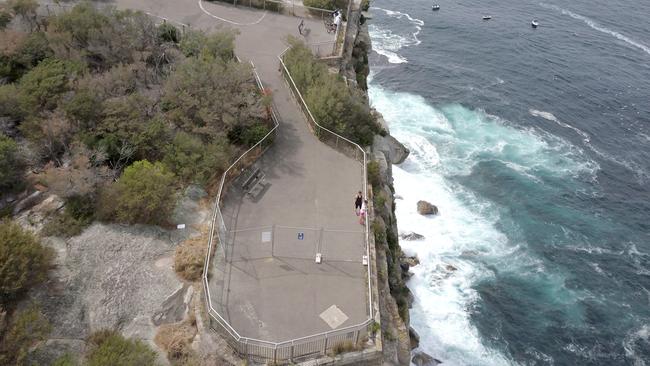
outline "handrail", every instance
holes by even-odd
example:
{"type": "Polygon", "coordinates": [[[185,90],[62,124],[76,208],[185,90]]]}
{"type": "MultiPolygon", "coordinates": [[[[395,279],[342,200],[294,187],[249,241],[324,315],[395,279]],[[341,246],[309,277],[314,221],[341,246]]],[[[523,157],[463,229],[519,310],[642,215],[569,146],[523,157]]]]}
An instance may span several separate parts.
{"type": "MultiPolygon", "coordinates": [[[[219,220],[219,224],[223,231],[217,229],[217,234],[221,242],[226,240],[222,236],[226,231],[225,225],[221,211],[219,206],[221,199],[226,178],[231,169],[245,156],[250,152],[256,148],[278,128],[279,124],[275,108],[271,108],[271,115],[274,122],[274,127],[259,141],[235,160],[223,173],[216,198],[210,228],[210,233],[203,271],[203,284],[206,295],[206,306],[208,310],[208,315],[215,319],[234,340],[241,343],[263,345],[276,350],[282,346],[303,344],[307,340],[322,337],[328,337],[353,331],[359,331],[363,329],[373,322],[372,310],[370,311],[368,319],[361,323],[338,329],[280,342],[275,342],[267,341],[241,336],[219,313],[212,305],[208,277],[210,259],[212,255],[214,232],[215,234],[214,226],[217,220],[219,220]]],[[[253,63],[251,62],[256,82],[261,91],[263,89],[263,85],[253,63]]],[[[366,184],[365,153],[362,149],[364,160],[364,189],[367,192],[366,184]]],[[[366,244],[368,236],[368,224],[366,221],[366,244]]],[[[370,284],[370,272],[368,271],[369,281],[370,284]]],[[[347,139],[341,136],[345,140],[355,144],[347,139]]]]}
{"type": "MultiPolygon", "coordinates": [[[[278,57],[284,71],[292,85],[305,109],[307,112],[308,116],[316,126],[353,145],[360,150],[361,150],[363,158],[363,183],[364,197],[368,198],[367,181],[367,169],[366,152],[361,146],[345,137],[338,134],[319,124],[313,116],[308,106],[293,79],[282,58],[291,47],[287,47],[278,57]]],[[[373,318],[373,304],[371,278],[371,266],[369,262],[367,267],[368,277],[369,314],[369,318],[373,318]]],[[[365,221],[365,233],[366,255],[370,262],[369,235],[369,221],[368,217],[365,221]]]]}

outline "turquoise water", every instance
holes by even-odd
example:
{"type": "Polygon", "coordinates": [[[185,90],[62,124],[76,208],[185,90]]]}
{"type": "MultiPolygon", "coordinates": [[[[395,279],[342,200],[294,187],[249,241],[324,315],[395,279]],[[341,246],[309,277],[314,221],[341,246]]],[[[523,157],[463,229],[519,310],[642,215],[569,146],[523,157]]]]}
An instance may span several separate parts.
{"type": "Polygon", "coordinates": [[[578,365],[645,365],[650,357],[650,174],[650,105],[650,46],[648,25],[637,12],[650,10],[650,4],[631,3],[612,12],[606,3],[557,4],[505,2],[440,2],[441,12],[430,14],[428,2],[374,1],[370,28],[374,51],[369,95],[372,105],[385,115],[392,133],[412,151],[409,159],[394,169],[398,217],[400,231],[414,231],[426,236],[423,242],[400,242],[405,252],[418,255],[421,261],[409,285],[416,296],[411,323],[421,336],[421,349],[448,364],[468,365],[537,364],[578,365]],[[439,206],[440,216],[425,218],[415,213],[415,203],[422,198],[439,206]],[[532,30],[529,23],[533,16],[541,21],[540,29],[532,30]],[[490,24],[479,20],[482,13],[494,15],[490,24]]]}

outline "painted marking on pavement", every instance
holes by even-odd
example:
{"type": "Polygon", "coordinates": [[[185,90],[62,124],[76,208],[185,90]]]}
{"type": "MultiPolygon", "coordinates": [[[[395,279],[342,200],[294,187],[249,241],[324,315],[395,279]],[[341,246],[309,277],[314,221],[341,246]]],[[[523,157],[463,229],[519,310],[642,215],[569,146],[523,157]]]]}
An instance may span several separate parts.
{"type": "Polygon", "coordinates": [[[244,26],[249,25],[255,25],[259,23],[263,20],[267,13],[265,10],[263,14],[257,21],[249,23],[240,23],[236,22],[223,18],[220,17],[213,14],[208,11],[203,7],[202,0],[198,0],[198,4],[200,8],[205,14],[210,16],[214,18],[234,25],[244,26]]]}

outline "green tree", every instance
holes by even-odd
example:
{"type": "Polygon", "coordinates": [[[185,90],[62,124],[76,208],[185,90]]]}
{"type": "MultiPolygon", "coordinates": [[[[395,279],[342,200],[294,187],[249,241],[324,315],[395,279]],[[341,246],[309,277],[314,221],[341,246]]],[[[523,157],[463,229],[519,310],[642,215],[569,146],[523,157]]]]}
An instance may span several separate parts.
{"type": "Polygon", "coordinates": [[[200,137],[205,141],[209,141],[237,125],[250,123],[264,113],[259,92],[251,79],[251,65],[231,61],[225,62],[208,57],[205,58],[192,58],[184,63],[167,79],[161,101],[163,110],[168,121],[181,130],[200,137]]]}
{"type": "Polygon", "coordinates": [[[14,315],[7,330],[0,339],[0,364],[5,365],[23,365],[29,350],[36,342],[44,340],[51,331],[51,327],[48,321],[44,318],[39,309],[36,305],[33,304],[14,315]]]}
{"type": "Polygon", "coordinates": [[[41,245],[40,241],[31,233],[22,229],[18,224],[4,219],[0,224],[0,305],[5,305],[14,301],[30,288],[46,279],[48,270],[50,266],[51,251],[41,245]]]}
{"type": "Polygon", "coordinates": [[[18,147],[14,140],[0,133],[0,190],[15,188],[21,179],[23,165],[18,155],[18,147]]]}
{"type": "Polygon", "coordinates": [[[101,206],[101,217],[131,224],[137,223],[150,224],[162,224],[168,219],[175,205],[175,176],[161,163],[151,163],[145,160],[135,162],[124,170],[118,181],[109,187],[102,193],[101,206]]]}
{"type": "Polygon", "coordinates": [[[106,332],[102,336],[100,341],[95,348],[90,351],[87,358],[87,366],[106,366],[110,365],[133,366],[151,366],[156,364],[156,353],[148,346],[139,340],[131,340],[127,339],[115,332],[106,332]]]}
{"type": "Polygon", "coordinates": [[[210,144],[204,144],[201,140],[186,133],[180,132],[175,137],[172,143],[168,145],[163,162],[184,182],[192,182],[204,184],[214,175],[218,172],[222,172],[229,159],[229,146],[225,139],[221,138],[210,144]]]}
{"type": "Polygon", "coordinates": [[[56,106],[58,101],[62,94],[70,89],[69,81],[83,71],[83,67],[77,63],[53,59],[46,59],[40,63],[21,78],[19,85],[19,103],[24,112],[28,114],[36,114],[39,110],[46,109],[52,109],[56,106]]]}
{"type": "Polygon", "coordinates": [[[19,118],[22,116],[22,112],[19,106],[18,90],[15,84],[7,84],[3,85],[0,85],[0,116],[5,117],[19,118]]]}

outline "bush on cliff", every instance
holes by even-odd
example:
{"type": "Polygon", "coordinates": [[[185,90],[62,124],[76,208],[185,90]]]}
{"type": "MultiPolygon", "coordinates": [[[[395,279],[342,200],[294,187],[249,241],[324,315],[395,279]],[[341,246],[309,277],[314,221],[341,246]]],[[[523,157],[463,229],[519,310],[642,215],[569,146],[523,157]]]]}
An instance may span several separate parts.
{"type": "Polygon", "coordinates": [[[0,190],[12,189],[18,185],[21,179],[22,171],[23,167],[18,154],[18,147],[14,140],[0,133],[0,190]]]}
{"type": "Polygon", "coordinates": [[[13,315],[8,327],[4,333],[0,333],[0,365],[24,365],[30,348],[36,343],[45,339],[51,330],[51,326],[41,313],[38,307],[32,304],[26,308],[14,314],[13,315]]]}
{"type": "Polygon", "coordinates": [[[313,57],[309,49],[302,43],[296,40],[290,40],[292,45],[290,49],[285,55],[284,61],[318,124],[362,145],[371,145],[374,135],[380,130],[365,101],[362,94],[355,90],[351,90],[339,75],[329,73],[325,65],[321,63],[313,57]]]}
{"type": "Polygon", "coordinates": [[[24,230],[17,224],[8,220],[2,220],[0,224],[0,306],[5,306],[16,301],[19,297],[33,286],[38,284],[46,279],[48,270],[50,266],[51,251],[41,245],[40,241],[30,232],[24,230]]]}
{"type": "Polygon", "coordinates": [[[148,346],[139,340],[133,340],[127,339],[115,331],[99,331],[90,336],[89,342],[94,346],[88,354],[86,366],[105,366],[110,365],[133,366],[146,366],[155,365],[156,359],[156,353],[148,346]]]}
{"type": "Polygon", "coordinates": [[[102,218],[130,224],[140,223],[145,224],[163,224],[170,216],[175,204],[175,176],[161,163],[152,163],[145,160],[135,162],[124,170],[117,182],[102,191],[100,215],[102,218]]]}

